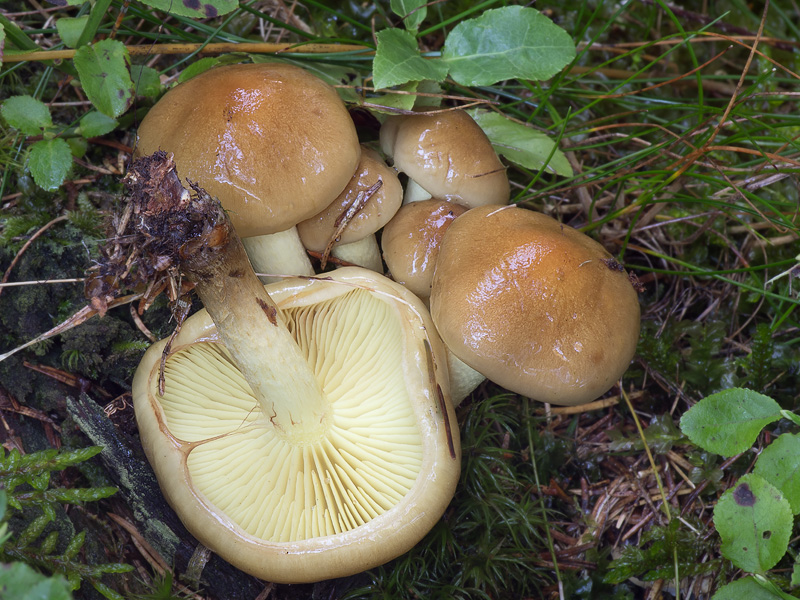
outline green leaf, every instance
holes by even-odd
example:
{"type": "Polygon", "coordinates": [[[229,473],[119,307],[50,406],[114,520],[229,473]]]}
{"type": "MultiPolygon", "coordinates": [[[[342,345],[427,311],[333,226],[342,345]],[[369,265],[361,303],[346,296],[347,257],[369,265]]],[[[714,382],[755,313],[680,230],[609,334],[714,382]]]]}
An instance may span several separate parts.
{"type": "Polygon", "coordinates": [[[781,410],[781,416],[791,421],[797,425],[800,425],[800,415],[787,410],[781,410]]]}
{"type": "Polygon", "coordinates": [[[487,11],[477,18],[462,21],[448,35],[442,51],[442,57],[449,67],[451,77],[460,84],[468,86],[491,85],[505,79],[545,80],[556,74],[575,57],[575,45],[567,32],[554,24],[546,17],[533,8],[517,6],[510,6],[487,11]]]}
{"type": "Polygon", "coordinates": [[[413,81],[395,87],[394,91],[403,92],[407,93],[394,93],[390,92],[377,96],[368,98],[369,105],[369,109],[374,112],[381,113],[396,114],[398,109],[408,111],[414,107],[417,97],[415,94],[421,82],[413,81]]]}
{"type": "Polygon", "coordinates": [[[0,564],[0,600],[70,600],[72,596],[67,582],[61,576],[47,577],[35,571],[25,563],[14,563],[10,564],[0,564]]]}
{"type": "Polygon", "coordinates": [[[713,516],[714,523],[722,541],[720,552],[739,568],[752,573],[762,573],[774,567],[786,552],[793,524],[792,512],[788,502],[776,488],[759,476],[751,473],[740,478],[735,487],[728,490],[721,496],[714,509],[713,516]]]}
{"type": "Polygon", "coordinates": [[[550,172],[570,178],[573,174],[572,168],[563,152],[558,149],[554,140],[545,134],[523,124],[512,120],[499,113],[477,109],[468,111],[489,138],[496,152],[510,161],[529,169],[540,170],[545,169],[550,172]]]}
{"type": "Polygon", "coordinates": [[[80,120],[80,133],[85,138],[89,138],[102,136],[114,130],[118,124],[117,120],[113,119],[98,111],[90,111],[83,116],[80,120]]]}
{"type": "Polygon", "coordinates": [[[397,15],[403,19],[404,27],[409,31],[416,34],[420,25],[424,20],[427,14],[427,0],[391,0],[390,5],[391,10],[397,15]]]}
{"type": "Polygon", "coordinates": [[[47,191],[54,191],[63,183],[72,166],[72,154],[69,146],[66,141],[60,138],[38,141],[31,145],[29,156],[29,168],[34,180],[38,186],[47,191]]]}
{"type": "Polygon", "coordinates": [[[141,0],[142,3],[171,14],[193,18],[211,18],[228,13],[235,9],[238,5],[238,0],[141,0]]]}
{"type": "Polygon", "coordinates": [[[447,66],[439,59],[426,59],[421,56],[416,39],[410,32],[399,29],[388,29],[377,32],[377,48],[373,64],[373,80],[375,89],[383,89],[413,81],[428,79],[436,81],[443,81],[447,75],[447,66]]]}
{"type": "Polygon", "coordinates": [[[746,450],[752,446],[762,428],[780,418],[780,406],[771,398],[751,390],[740,388],[732,388],[709,396],[701,400],[684,414],[680,422],[681,430],[695,444],[710,452],[729,457],[746,450]]]}
{"type": "Polygon", "coordinates": [[[133,84],[128,70],[129,60],[128,51],[120,41],[107,39],[90,45],[84,45],[75,51],[74,63],[80,77],[81,84],[89,99],[99,111],[110,117],[116,118],[127,110],[133,98],[133,84]]]}
{"type": "Polygon", "coordinates": [[[72,538],[63,553],[63,557],[67,559],[74,559],[82,547],[85,541],[86,533],[85,531],[81,531],[72,538]]]}
{"type": "Polygon", "coordinates": [[[800,586],[800,562],[795,562],[793,565],[790,584],[794,588],[800,586]]]}
{"type": "Polygon", "coordinates": [[[22,96],[13,96],[5,100],[0,108],[0,113],[9,125],[19,130],[24,134],[30,136],[41,135],[43,131],[53,125],[49,108],[41,101],[30,96],[24,95],[22,96]]]}
{"type": "Polygon", "coordinates": [[[771,582],[766,580],[760,581],[754,577],[748,576],[730,583],[718,589],[716,593],[712,596],[712,600],[794,600],[794,597],[784,593],[771,582]]]}
{"type": "Polygon", "coordinates": [[[81,158],[85,155],[88,148],[88,143],[86,139],[81,137],[71,137],[66,139],[73,157],[76,158],[81,158]]]}
{"type": "Polygon", "coordinates": [[[76,48],[80,37],[89,19],[89,15],[78,17],[64,17],[56,20],[56,27],[60,37],[66,46],[70,48],[76,48]]]}
{"type": "Polygon", "coordinates": [[[780,490],[789,503],[794,515],[800,514],[800,435],[786,433],[781,435],[762,451],[757,461],[753,472],[760,476],[780,490]]]}
{"type": "Polygon", "coordinates": [[[142,65],[132,65],[130,69],[131,77],[134,84],[136,96],[143,96],[149,98],[157,98],[161,93],[163,88],[159,76],[158,71],[150,67],[142,65]]]}
{"type": "Polygon", "coordinates": [[[223,57],[203,57],[190,65],[179,74],[178,83],[182,83],[220,64],[223,64],[223,57]]]}

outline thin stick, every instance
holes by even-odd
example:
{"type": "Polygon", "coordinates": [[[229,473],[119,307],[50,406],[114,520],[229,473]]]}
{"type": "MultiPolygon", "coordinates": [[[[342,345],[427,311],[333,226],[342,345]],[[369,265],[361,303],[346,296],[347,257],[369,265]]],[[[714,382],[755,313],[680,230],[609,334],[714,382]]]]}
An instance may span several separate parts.
{"type": "MultiPolygon", "coordinates": [[[[212,43],[206,44],[188,43],[130,45],[126,47],[130,55],[183,54],[191,54],[199,51],[205,54],[220,54],[230,52],[244,52],[264,54],[279,53],[298,53],[309,54],[355,52],[374,53],[370,47],[358,45],[324,44],[281,44],[269,43],[212,43]]],[[[40,61],[62,59],[72,59],[76,52],[73,48],[62,50],[44,50],[4,56],[5,63],[29,61],[40,61]]]]}
{"type": "MultiPolygon", "coordinates": [[[[26,250],[27,250],[35,239],[36,239],[52,226],[57,223],[67,220],[68,216],[66,215],[62,215],[55,218],[42,227],[30,237],[20,249],[5,272],[1,283],[5,284],[10,276],[12,270],[26,250]]],[[[0,293],[1,295],[4,288],[0,286],[0,293]]]]}
{"type": "MultiPolygon", "coordinates": [[[[99,310],[87,305],[67,319],[53,328],[20,346],[12,349],[0,355],[0,362],[16,353],[37,343],[64,332],[83,323],[92,317],[98,314],[99,310]]],[[[108,308],[132,302],[142,297],[143,294],[139,293],[126,296],[109,301],[107,307],[108,308]]]]}
{"type": "Polygon", "coordinates": [[[80,283],[85,282],[86,278],[70,278],[68,279],[51,279],[35,280],[15,282],[6,282],[0,283],[0,289],[8,287],[18,287],[30,285],[48,284],[67,283],[80,283]]]}

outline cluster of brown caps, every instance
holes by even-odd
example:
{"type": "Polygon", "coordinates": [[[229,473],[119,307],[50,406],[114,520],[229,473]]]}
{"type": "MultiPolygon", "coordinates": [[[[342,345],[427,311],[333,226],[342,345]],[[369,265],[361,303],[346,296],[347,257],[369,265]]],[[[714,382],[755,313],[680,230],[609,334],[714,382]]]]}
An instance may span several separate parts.
{"type": "Polygon", "coordinates": [[[636,293],[623,269],[598,243],[544,215],[510,206],[507,173],[485,135],[467,114],[459,110],[388,117],[382,125],[380,147],[395,168],[388,167],[378,152],[360,146],[352,120],[334,89],[300,68],[274,62],[217,67],[176,86],[151,109],[138,131],[137,155],[171,152],[178,175],[219,199],[245,246],[215,223],[207,240],[187,240],[182,248],[201,247],[215,265],[191,276],[206,309],[187,319],[177,337],[151,347],[134,379],[134,402],[143,444],[166,497],[193,534],[221,556],[247,572],[276,582],[307,582],[351,574],[386,562],[411,548],[441,517],[455,490],[460,468],[460,446],[453,408],[484,376],[517,393],[558,405],[588,402],[608,390],[627,368],[638,338],[639,311],[636,293]],[[344,267],[315,277],[306,249],[365,267],[344,267]],[[255,277],[254,270],[279,277],[264,287],[255,277]],[[406,174],[405,202],[397,171],[406,174]],[[392,278],[382,276],[384,257],[392,278]],[[374,238],[381,231],[382,254],[374,238]]]}

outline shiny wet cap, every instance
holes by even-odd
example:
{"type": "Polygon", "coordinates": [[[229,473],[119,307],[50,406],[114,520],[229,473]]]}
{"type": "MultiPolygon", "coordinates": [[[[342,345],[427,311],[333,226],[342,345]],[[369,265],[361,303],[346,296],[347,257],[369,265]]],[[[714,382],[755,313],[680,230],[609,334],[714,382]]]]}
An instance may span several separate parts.
{"type": "Polygon", "coordinates": [[[432,316],[444,341],[456,356],[489,379],[514,392],[542,401],[562,405],[589,403],[610,389],[626,370],[634,354],[639,334],[640,312],[637,295],[624,269],[601,245],[589,237],[545,215],[511,206],[474,208],[455,220],[447,231],[440,246],[430,302],[432,316]]]}
{"type": "Polygon", "coordinates": [[[489,204],[498,205],[508,204],[510,194],[510,188],[505,168],[499,159],[488,138],[478,124],[463,109],[426,114],[390,116],[382,126],[380,136],[382,150],[393,159],[395,168],[405,173],[433,197],[458,203],[470,208],[489,204]]]}
{"type": "Polygon", "coordinates": [[[161,150],[172,153],[180,176],[197,183],[223,203],[240,235],[246,237],[283,231],[324,209],[347,185],[358,164],[360,149],[352,120],[334,88],[301,68],[279,63],[223,65],[201,73],[167,92],[148,113],[139,127],[135,155],[142,156],[161,150]]]}
{"type": "Polygon", "coordinates": [[[357,200],[359,196],[380,180],[381,186],[369,198],[364,205],[349,221],[342,231],[337,243],[344,244],[353,243],[373,234],[386,225],[402,205],[403,191],[395,170],[387,165],[378,153],[366,147],[362,147],[361,157],[358,166],[344,190],[336,199],[321,212],[308,219],[298,223],[298,232],[305,248],[322,253],[330,241],[331,236],[337,231],[340,219],[344,218],[357,200]]]}
{"type": "Polygon", "coordinates": [[[428,200],[405,204],[386,226],[382,233],[381,243],[384,260],[394,280],[403,285],[419,297],[425,300],[430,296],[434,270],[442,237],[452,222],[467,210],[464,206],[450,202],[438,200],[428,200]]]}

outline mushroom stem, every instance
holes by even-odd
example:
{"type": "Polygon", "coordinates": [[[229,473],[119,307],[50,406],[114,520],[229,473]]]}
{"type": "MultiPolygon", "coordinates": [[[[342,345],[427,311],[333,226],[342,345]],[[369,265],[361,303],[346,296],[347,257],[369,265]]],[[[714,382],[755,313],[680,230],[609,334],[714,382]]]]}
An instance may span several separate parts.
{"type": "Polygon", "coordinates": [[[221,339],[258,400],[264,415],[283,436],[298,443],[316,439],[328,428],[328,403],[310,366],[283,320],[276,306],[253,271],[241,241],[220,204],[197,186],[191,185],[195,193],[191,194],[181,185],[172,159],[161,151],[133,162],[125,182],[131,187],[134,212],[138,216],[142,235],[149,240],[158,256],[168,256],[181,272],[195,283],[197,293],[217,327],[221,339]]]}
{"type": "Polygon", "coordinates": [[[299,237],[296,226],[287,230],[271,234],[249,237],[242,240],[253,268],[258,273],[264,273],[269,275],[259,277],[263,284],[272,283],[280,279],[279,277],[273,277],[267,276],[273,274],[282,275],[313,276],[314,271],[305,249],[299,237]]]}
{"type": "Polygon", "coordinates": [[[413,179],[409,177],[406,185],[403,204],[407,204],[415,202],[428,200],[432,198],[432,194],[429,192],[413,179]]]}
{"type": "Polygon", "coordinates": [[[448,367],[450,376],[451,398],[454,406],[458,406],[471,393],[482,383],[486,380],[486,377],[462,361],[448,349],[447,354],[448,367]]]}
{"type": "Polygon", "coordinates": [[[333,246],[331,254],[337,258],[355,265],[358,265],[376,272],[383,273],[383,265],[380,251],[374,234],[371,234],[358,241],[345,244],[337,244],[333,246]]]}

